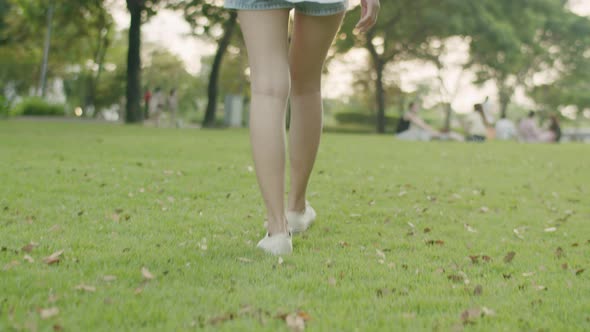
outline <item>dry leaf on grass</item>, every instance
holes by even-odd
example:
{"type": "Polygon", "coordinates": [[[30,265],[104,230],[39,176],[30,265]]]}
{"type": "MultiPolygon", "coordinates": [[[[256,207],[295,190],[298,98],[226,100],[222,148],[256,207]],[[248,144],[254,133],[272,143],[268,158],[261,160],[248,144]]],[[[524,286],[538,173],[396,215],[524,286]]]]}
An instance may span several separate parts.
{"type": "Polygon", "coordinates": [[[143,278],[147,280],[151,280],[155,278],[154,277],[152,273],[145,267],[142,267],[141,271],[143,278]]]}
{"type": "Polygon", "coordinates": [[[329,277],[328,282],[329,285],[334,286],[336,285],[336,279],[333,277],[329,277]]]}
{"type": "Polygon", "coordinates": [[[24,255],[23,259],[28,262],[30,263],[34,263],[35,260],[29,255],[27,254],[28,255],[24,255]]]}
{"type": "Polygon", "coordinates": [[[526,229],[525,227],[521,227],[513,229],[513,232],[519,239],[524,240],[524,238],[523,234],[526,229]]]}
{"type": "Polygon", "coordinates": [[[452,274],[454,275],[448,275],[447,278],[452,281],[455,282],[459,283],[464,281],[464,277],[460,275],[456,275],[452,274]]]}
{"type": "Polygon", "coordinates": [[[483,308],[481,309],[484,316],[494,316],[496,315],[495,311],[484,306],[485,307],[481,307],[483,308]]]}
{"type": "Polygon", "coordinates": [[[474,289],[473,294],[476,296],[480,296],[483,292],[483,286],[481,285],[477,285],[474,289]]]}
{"type": "Polygon", "coordinates": [[[466,231],[473,233],[477,233],[477,230],[473,228],[473,227],[468,224],[464,224],[464,227],[466,231]]]}
{"type": "Polygon", "coordinates": [[[212,325],[216,325],[227,321],[232,320],[236,317],[235,316],[233,313],[227,313],[225,314],[211,318],[208,322],[212,325]]]}
{"type": "Polygon", "coordinates": [[[96,290],[97,289],[93,286],[82,284],[75,286],[75,290],[79,290],[89,292],[95,292],[96,290]]]}
{"type": "Polygon", "coordinates": [[[507,253],[503,260],[505,264],[506,263],[510,263],[514,258],[516,254],[514,251],[510,251],[512,252],[507,253]]]}
{"type": "Polygon", "coordinates": [[[474,323],[476,319],[480,318],[482,314],[482,312],[480,308],[471,308],[466,310],[461,313],[461,319],[464,325],[469,324],[470,324],[474,323]]]}
{"type": "Polygon", "coordinates": [[[60,250],[60,251],[55,252],[51,255],[43,259],[43,262],[49,265],[56,263],[58,263],[60,260],[60,256],[63,254],[64,250],[60,250]]]}
{"type": "Polygon", "coordinates": [[[118,278],[117,277],[113,275],[106,275],[102,277],[103,281],[109,282],[114,281],[118,278]]]}
{"type": "Polygon", "coordinates": [[[376,249],[376,254],[379,258],[384,259],[386,258],[386,256],[384,252],[378,249],[376,249]]]}
{"type": "Polygon", "coordinates": [[[555,252],[555,256],[558,258],[560,258],[564,256],[564,252],[562,248],[560,247],[558,247],[555,252]]]}
{"type": "Polygon", "coordinates": [[[291,331],[298,332],[304,331],[305,327],[305,321],[306,321],[305,317],[309,317],[307,316],[303,316],[299,313],[293,313],[286,316],[285,319],[287,326],[291,331]]]}
{"type": "Polygon", "coordinates": [[[42,309],[41,308],[39,312],[42,319],[48,319],[55,316],[59,314],[59,309],[56,307],[52,307],[50,308],[42,309]]]}
{"type": "Polygon", "coordinates": [[[34,248],[38,246],[38,243],[32,242],[30,242],[30,243],[22,247],[21,250],[28,253],[31,253],[34,248]]]}

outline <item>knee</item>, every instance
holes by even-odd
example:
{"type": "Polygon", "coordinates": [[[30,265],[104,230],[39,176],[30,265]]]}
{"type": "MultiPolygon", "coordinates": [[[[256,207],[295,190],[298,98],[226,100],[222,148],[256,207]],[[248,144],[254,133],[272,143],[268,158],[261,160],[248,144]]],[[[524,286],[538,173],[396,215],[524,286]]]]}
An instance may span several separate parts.
{"type": "Polygon", "coordinates": [[[277,70],[269,73],[261,73],[257,75],[252,75],[252,94],[259,94],[273,97],[281,99],[287,99],[289,95],[290,91],[290,86],[289,73],[286,71],[277,70]]]}
{"type": "Polygon", "coordinates": [[[318,93],[321,91],[321,69],[301,68],[301,67],[290,65],[290,78],[292,93],[295,95],[318,93]]]}

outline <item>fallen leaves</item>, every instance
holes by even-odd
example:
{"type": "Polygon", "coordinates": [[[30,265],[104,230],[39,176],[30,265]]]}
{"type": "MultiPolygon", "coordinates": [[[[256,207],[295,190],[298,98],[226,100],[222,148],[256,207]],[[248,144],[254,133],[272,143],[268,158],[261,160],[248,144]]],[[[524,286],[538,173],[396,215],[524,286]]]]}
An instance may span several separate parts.
{"type": "Polygon", "coordinates": [[[483,291],[483,286],[481,285],[476,285],[473,291],[473,295],[478,296],[482,295],[483,291]]]}
{"type": "Polygon", "coordinates": [[[154,279],[154,277],[152,273],[145,267],[142,267],[141,272],[142,275],[145,280],[150,280],[154,279]]]}
{"type": "Polygon", "coordinates": [[[464,229],[469,232],[472,233],[477,233],[477,230],[473,228],[473,227],[468,224],[464,224],[464,229]]]}
{"type": "Polygon", "coordinates": [[[116,276],[112,275],[106,275],[102,277],[103,281],[107,282],[111,282],[116,280],[117,278],[116,276]]]}
{"type": "Polygon", "coordinates": [[[304,331],[305,327],[305,321],[304,316],[303,316],[298,313],[291,313],[285,317],[285,322],[287,326],[291,331],[298,332],[304,331]]]}
{"type": "Polygon", "coordinates": [[[447,276],[447,278],[451,281],[456,283],[460,283],[464,282],[464,277],[461,275],[456,274],[452,274],[447,276]]]}
{"type": "Polygon", "coordinates": [[[96,291],[96,287],[88,285],[82,284],[75,286],[74,289],[77,290],[89,292],[94,292],[96,291]]]}
{"type": "Polygon", "coordinates": [[[564,252],[562,248],[560,247],[558,247],[555,251],[555,255],[558,259],[563,257],[564,256],[564,252]]]}
{"type": "MultiPolygon", "coordinates": [[[[264,325],[266,318],[272,318],[279,319],[283,321],[291,331],[297,332],[301,332],[305,330],[306,324],[307,321],[311,320],[311,316],[304,311],[300,310],[290,313],[278,313],[273,316],[270,312],[260,309],[256,309],[249,305],[245,305],[236,312],[228,312],[212,317],[209,319],[200,323],[202,328],[205,322],[210,325],[215,326],[231,321],[244,316],[256,319],[263,325],[264,325]]],[[[190,326],[197,326],[197,322],[193,321],[190,326]]]]}
{"type": "Polygon", "coordinates": [[[505,264],[506,263],[511,263],[514,258],[516,254],[514,251],[510,251],[512,252],[507,253],[503,260],[505,264]]]}
{"type": "Polygon", "coordinates": [[[462,312],[460,317],[463,324],[464,325],[475,324],[475,323],[479,318],[495,316],[496,315],[495,311],[486,307],[478,308],[480,307],[476,307],[474,308],[466,309],[466,310],[462,312]]]}
{"type": "Polygon", "coordinates": [[[48,319],[58,315],[59,313],[59,309],[56,307],[50,307],[52,308],[41,309],[40,308],[39,313],[42,319],[48,319]]]}
{"type": "Polygon", "coordinates": [[[45,263],[49,265],[51,265],[60,262],[60,257],[64,252],[64,250],[60,250],[56,252],[55,252],[49,256],[44,258],[43,261],[45,263]]]}
{"type": "Polygon", "coordinates": [[[21,250],[27,253],[31,253],[34,248],[38,246],[39,246],[39,244],[34,242],[30,242],[30,243],[22,247],[21,250]]]}
{"type": "Polygon", "coordinates": [[[522,240],[524,240],[524,233],[527,229],[527,227],[526,226],[523,226],[513,229],[513,232],[515,236],[522,240]]]}
{"type": "Polygon", "coordinates": [[[34,258],[27,254],[25,255],[24,255],[23,259],[29,263],[33,263],[35,262],[34,258]]]}
{"type": "Polygon", "coordinates": [[[436,245],[441,246],[442,246],[446,243],[442,240],[427,240],[425,243],[430,246],[436,245]]]}

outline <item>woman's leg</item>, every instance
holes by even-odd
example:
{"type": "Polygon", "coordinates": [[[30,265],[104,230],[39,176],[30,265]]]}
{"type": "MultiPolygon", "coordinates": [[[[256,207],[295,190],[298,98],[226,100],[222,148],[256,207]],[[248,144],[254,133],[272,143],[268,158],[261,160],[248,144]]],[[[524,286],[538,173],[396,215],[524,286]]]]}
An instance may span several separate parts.
{"type": "Polygon", "coordinates": [[[291,113],[289,137],[290,141],[291,189],[289,193],[288,205],[289,211],[302,212],[305,208],[305,200],[307,185],[316,157],[322,129],[322,111],[321,78],[324,62],[335,35],[339,29],[344,13],[328,16],[309,16],[296,12],[289,56],[291,80],[291,113]]]}
{"type": "Polygon", "coordinates": [[[288,44],[288,30],[289,10],[240,11],[238,16],[247,48],[251,75],[250,135],[256,172],[261,191],[267,208],[268,228],[269,235],[288,232],[285,216],[284,203],[285,179],[285,118],[289,89],[288,44]]]}

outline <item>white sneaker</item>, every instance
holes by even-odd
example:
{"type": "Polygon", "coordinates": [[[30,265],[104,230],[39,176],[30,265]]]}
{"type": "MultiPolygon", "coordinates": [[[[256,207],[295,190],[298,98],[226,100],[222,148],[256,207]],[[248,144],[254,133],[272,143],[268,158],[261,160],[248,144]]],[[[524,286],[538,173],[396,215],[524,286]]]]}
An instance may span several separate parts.
{"type": "Polygon", "coordinates": [[[265,237],[257,244],[257,247],[261,249],[270,254],[277,255],[291,254],[293,250],[292,245],[292,240],[291,233],[286,233],[276,234],[270,237],[267,232],[265,237]]]}
{"type": "Polygon", "coordinates": [[[303,213],[289,211],[285,214],[288,222],[289,227],[292,233],[300,233],[306,231],[314,221],[316,218],[316,213],[307,200],[305,210],[303,213]]]}

